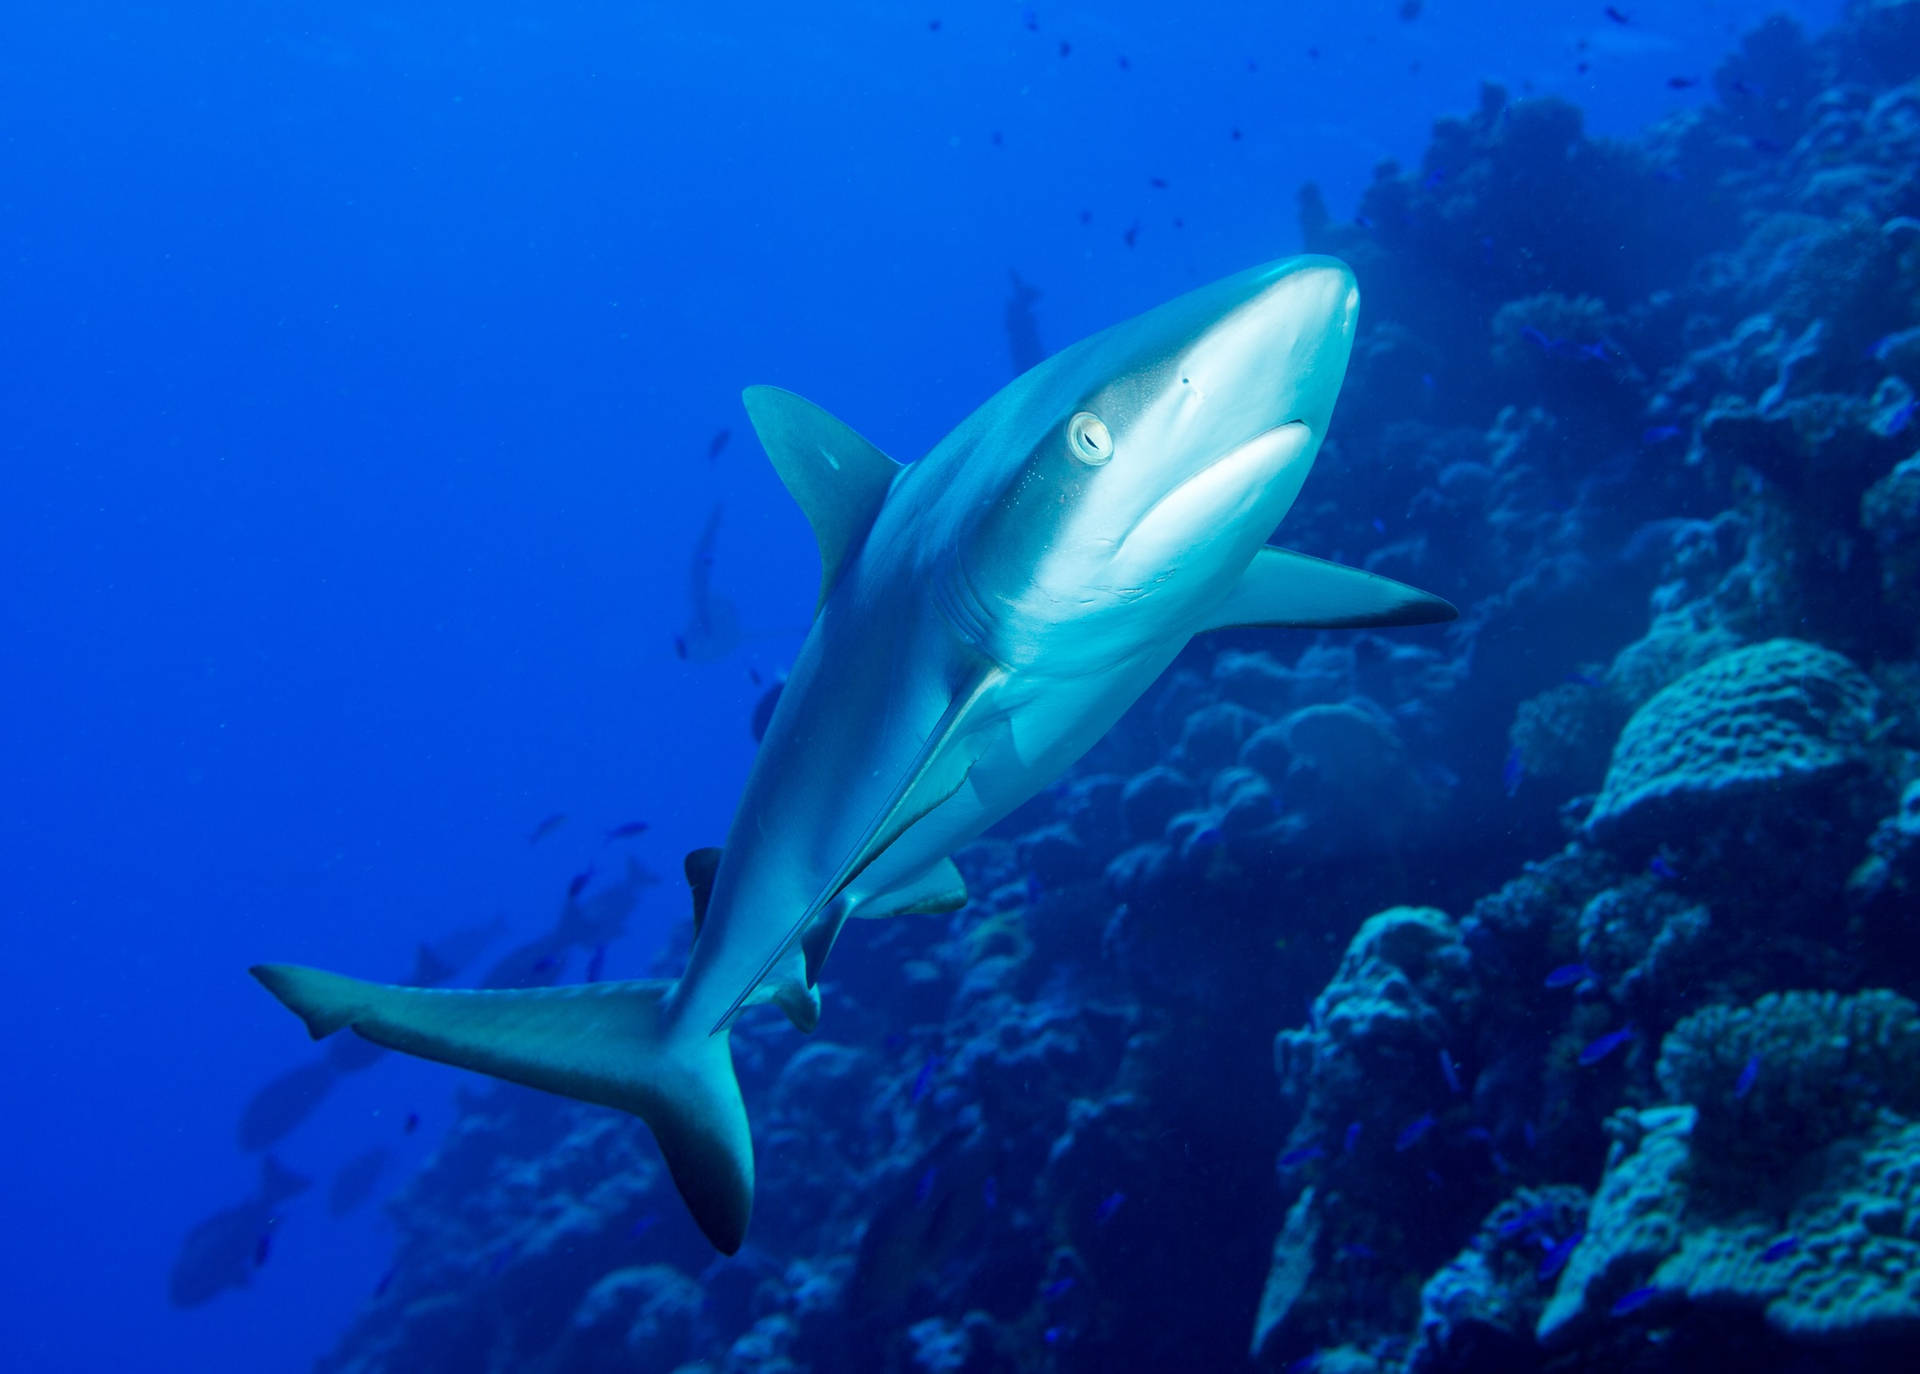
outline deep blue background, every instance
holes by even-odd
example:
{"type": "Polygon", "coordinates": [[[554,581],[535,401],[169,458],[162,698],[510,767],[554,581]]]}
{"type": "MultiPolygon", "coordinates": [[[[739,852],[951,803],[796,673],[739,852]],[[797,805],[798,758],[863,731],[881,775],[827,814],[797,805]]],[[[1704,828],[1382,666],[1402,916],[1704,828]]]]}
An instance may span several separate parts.
{"type": "MultiPolygon", "coordinates": [[[[1409,24],[1394,1],[1040,8],[1031,33],[1019,7],[416,4],[58,5],[10,16],[0,65],[0,728],[8,988],[3,1008],[8,1243],[0,1251],[0,1367],[27,1370],[302,1370],[388,1265],[378,1211],[329,1224],[320,1197],[329,1170],[373,1141],[418,1161],[450,1114],[452,1073],[391,1061],[347,1083],[281,1152],[318,1186],[294,1207],[252,1289],[183,1315],[166,1306],[166,1275],[181,1236],[202,1214],[247,1195],[257,1166],[234,1146],[234,1117],[259,1082],[314,1051],[243,969],[263,957],[397,976],[416,940],[499,910],[537,930],[605,824],[648,818],[647,859],[670,874],[683,848],[719,841],[749,756],[750,661],[772,670],[793,651],[817,578],[810,539],[753,444],[735,398],[744,383],[777,382],[817,399],[903,459],[919,454],[1009,375],[1002,316],[1010,267],[1041,287],[1041,336],[1054,347],[1188,287],[1295,247],[1294,189],[1312,176],[1345,214],[1380,156],[1416,157],[1434,115],[1471,107],[1483,75],[1577,100],[1600,131],[1630,129],[1694,98],[1666,78],[1707,75],[1734,32],[1774,5],[1643,3],[1623,29],[1592,6],[1434,0],[1409,24]],[[689,666],[673,656],[692,541],[717,498],[728,504],[714,577],[758,634],[728,663],[689,666]],[[525,832],[554,809],[575,820],[536,849],[525,832]],[[726,425],[735,439],[710,465],[708,437],[726,425]]],[[[632,973],[684,899],[655,890],[608,972],[632,973]]],[[[1793,6],[1817,24],[1838,4],[1793,6]]]]}

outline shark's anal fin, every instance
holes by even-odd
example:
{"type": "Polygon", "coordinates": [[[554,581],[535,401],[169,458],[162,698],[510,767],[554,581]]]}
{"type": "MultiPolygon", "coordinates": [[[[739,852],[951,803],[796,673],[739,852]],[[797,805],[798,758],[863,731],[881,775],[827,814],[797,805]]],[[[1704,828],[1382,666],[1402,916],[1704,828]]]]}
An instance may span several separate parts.
{"type": "Polygon", "coordinates": [[[822,566],[818,603],[824,604],[848,555],[864,540],[901,465],[829,413],[793,393],[769,385],[746,388],[742,398],[753,426],[780,477],[809,520],[818,543],[822,566]]]}
{"type": "Polygon", "coordinates": [[[969,899],[964,880],[951,859],[942,859],[909,884],[859,902],[835,901],[801,935],[800,946],[804,956],[806,987],[813,988],[818,982],[819,973],[849,915],[865,919],[880,919],[898,915],[947,913],[964,907],[969,899]]]}
{"type": "MultiPolygon", "coordinates": [[[[751,999],[754,991],[817,923],[832,923],[821,939],[829,950],[846,913],[833,914],[833,907],[848,887],[885,849],[911,826],[965,786],[973,760],[944,758],[943,751],[968,727],[1006,675],[1003,668],[983,663],[965,686],[957,690],[884,805],[812,904],[805,910],[712,1028],[716,1032],[725,1027],[751,999]]],[[[809,959],[807,985],[817,982],[818,961],[809,959]]]]}
{"type": "Polygon", "coordinates": [[[417,989],[370,983],[295,965],[259,965],[251,973],[304,1021],[316,1039],[346,1028],[379,1045],[637,1115],[651,1128],[682,1196],[710,1242],[728,1255],[738,1250],[747,1228],[753,1201],[754,1169],[750,1135],[727,1037],[669,1031],[661,1012],[672,983],[631,981],[517,991],[417,989]]]}
{"type": "Polygon", "coordinates": [[[1199,626],[1199,631],[1236,627],[1375,628],[1430,624],[1456,619],[1459,611],[1446,600],[1383,576],[1271,546],[1261,547],[1239,582],[1219,607],[1199,626]]]}
{"type": "Polygon", "coordinates": [[[723,852],[718,846],[690,850],[683,859],[683,871],[691,893],[693,932],[696,942],[703,926],[715,879],[723,852]]]}

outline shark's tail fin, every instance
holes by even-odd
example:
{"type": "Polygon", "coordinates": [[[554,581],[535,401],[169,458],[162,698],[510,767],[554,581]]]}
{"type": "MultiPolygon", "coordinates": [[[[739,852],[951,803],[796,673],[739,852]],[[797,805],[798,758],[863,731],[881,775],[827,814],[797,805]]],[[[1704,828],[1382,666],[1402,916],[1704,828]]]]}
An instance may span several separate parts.
{"type": "Polygon", "coordinates": [[[754,1177],[750,1133],[726,1035],[667,1029],[660,1008],[671,982],[632,981],[516,991],[420,989],[374,984],[295,965],[259,965],[251,973],[304,1021],[315,1039],[349,1027],[368,1040],[405,1052],[638,1115],[653,1131],[676,1184],[698,1225],[717,1249],[732,1255],[742,1242],[752,1208],[754,1177]]]}

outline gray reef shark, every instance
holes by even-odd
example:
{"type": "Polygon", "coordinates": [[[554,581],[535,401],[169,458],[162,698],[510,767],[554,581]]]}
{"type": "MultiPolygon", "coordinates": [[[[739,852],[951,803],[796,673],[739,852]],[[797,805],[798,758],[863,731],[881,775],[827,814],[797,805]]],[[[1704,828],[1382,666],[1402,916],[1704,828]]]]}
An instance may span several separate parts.
{"type": "Polygon", "coordinates": [[[399,1050],[637,1114],[650,1126],[689,1211],[716,1248],[732,1254],[745,1239],[755,1184],[749,1125],[730,1054],[728,1028],[744,1007],[773,1001],[804,1031],[818,1022],[820,970],[847,917],[957,910],[968,898],[950,855],[1054,780],[1106,732],[1198,632],[1233,626],[1345,627],[1414,625],[1453,618],[1448,602],[1391,580],[1265,545],[1297,497],[1328,428],[1352,348],[1359,294],[1349,268],[1330,257],[1298,257],[1240,272],[1081,341],[1017,377],[918,461],[904,467],[816,406],[774,387],[749,388],[744,405],[778,472],[814,527],[823,565],[815,619],[775,709],[722,849],[687,856],[696,938],[682,978],[515,991],[453,991],[382,986],[291,965],[259,965],[252,972],[320,1037],[345,1028],[399,1050]]]}

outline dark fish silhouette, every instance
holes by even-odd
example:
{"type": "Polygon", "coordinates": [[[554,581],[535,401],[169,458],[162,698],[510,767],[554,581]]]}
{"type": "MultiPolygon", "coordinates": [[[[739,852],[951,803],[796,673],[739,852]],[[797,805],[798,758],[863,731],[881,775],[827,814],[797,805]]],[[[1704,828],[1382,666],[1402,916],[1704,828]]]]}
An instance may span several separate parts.
{"type": "Polygon", "coordinates": [[[324,1059],[303,1064],[277,1075],[256,1092],[243,1111],[238,1124],[237,1141],[243,1152],[256,1153],[281,1140],[307,1119],[331,1089],[337,1075],[335,1069],[324,1059]]]}
{"type": "Polygon", "coordinates": [[[605,839],[610,842],[629,838],[633,838],[645,833],[649,828],[649,823],[644,821],[634,821],[621,824],[610,829],[606,832],[605,839]]]}
{"type": "Polygon", "coordinates": [[[707,451],[707,460],[713,461],[726,449],[731,437],[731,428],[721,427],[710,439],[707,451]]]}
{"type": "Polygon", "coordinates": [[[528,837],[528,845],[534,845],[553,833],[567,821],[566,813],[553,813],[544,818],[533,828],[528,837]]]}
{"type": "Polygon", "coordinates": [[[258,1193],[243,1202],[214,1212],[195,1225],[184,1239],[169,1278],[169,1301],[177,1308],[191,1308],[205,1304],[229,1288],[247,1287],[253,1270],[265,1261],[270,1248],[270,1234],[280,1204],[309,1188],[309,1180],[286,1170],[270,1156],[263,1159],[258,1193]]]}
{"type": "Polygon", "coordinates": [[[1017,376],[1037,365],[1047,356],[1040,341],[1032,305],[1042,294],[1039,289],[1025,282],[1017,271],[1010,272],[1012,292],[1007,303],[1004,320],[1013,373],[1017,376]]]}
{"type": "Polygon", "coordinates": [[[723,507],[716,502],[696,543],[690,565],[688,586],[689,619],[675,641],[677,656],[690,661],[711,662],[725,658],[738,647],[741,637],[738,613],[732,602],[715,594],[712,588],[712,574],[723,507]]]}
{"type": "Polygon", "coordinates": [[[577,898],[584,890],[593,877],[593,868],[589,868],[577,874],[570,880],[567,895],[569,900],[577,898]]]}
{"type": "Polygon", "coordinates": [[[372,1193],[386,1165],[389,1153],[385,1147],[375,1146],[354,1157],[336,1171],[329,1186],[327,1208],[330,1215],[337,1218],[347,1215],[364,1203],[372,1193]]]}

